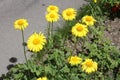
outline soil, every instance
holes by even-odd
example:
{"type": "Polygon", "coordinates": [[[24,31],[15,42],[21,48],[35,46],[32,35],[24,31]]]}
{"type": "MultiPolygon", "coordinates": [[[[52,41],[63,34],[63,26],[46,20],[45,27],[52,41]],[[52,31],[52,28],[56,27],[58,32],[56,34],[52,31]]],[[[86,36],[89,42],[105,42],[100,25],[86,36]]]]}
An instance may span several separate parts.
{"type": "Polygon", "coordinates": [[[117,47],[120,51],[120,19],[116,18],[113,20],[108,20],[105,22],[106,26],[108,26],[107,32],[106,30],[105,32],[105,36],[109,38],[112,42],[112,45],[117,46],[117,47]]]}
{"type": "MultiPolygon", "coordinates": [[[[120,51],[120,19],[116,18],[113,20],[109,20],[105,21],[105,26],[106,28],[104,32],[105,33],[105,37],[109,39],[109,41],[110,39],[112,43],[110,43],[114,46],[116,46],[120,51]]],[[[66,46],[70,48],[71,50],[72,48],[71,52],[72,50],[73,54],[76,54],[76,52],[81,52],[82,50],[82,46],[79,46],[83,44],[81,42],[78,42],[76,45],[76,50],[72,49],[74,46],[75,48],[74,43],[71,39],[68,40],[66,40],[65,45],[66,46]]],[[[86,53],[87,53],[87,52],[86,51],[86,53]]]]}

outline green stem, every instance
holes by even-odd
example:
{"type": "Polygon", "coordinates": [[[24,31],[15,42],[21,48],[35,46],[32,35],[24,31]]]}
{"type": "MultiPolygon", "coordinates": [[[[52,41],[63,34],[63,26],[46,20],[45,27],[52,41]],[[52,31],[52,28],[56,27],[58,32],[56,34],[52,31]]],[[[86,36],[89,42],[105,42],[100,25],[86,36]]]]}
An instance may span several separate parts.
{"type": "Polygon", "coordinates": [[[77,49],[77,41],[78,41],[77,37],[75,37],[75,49],[77,49]]]}
{"type": "Polygon", "coordinates": [[[53,21],[51,24],[49,21],[48,30],[48,38],[51,39],[52,37],[52,36],[53,32],[52,34],[53,28],[53,21]]]}
{"type": "Polygon", "coordinates": [[[22,29],[22,34],[23,44],[24,54],[26,62],[27,62],[27,59],[25,46],[24,42],[25,44],[24,39],[24,33],[22,29]]]}
{"type": "MultiPolygon", "coordinates": [[[[28,63],[26,53],[25,43],[24,38],[24,33],[22,29],[22,36],[23,44],[24,54],[27,65],[28,67],[28,63]]],[[[30,73],[28,71],[28,77],[29,75],[28,80],[30,79],[30,73]]]]}
{"type": "Polygon", "coordinates": [[[47,37],[50,37],[51,31],[50,27],[50,23],[48,23],[48,28],[47,37]]]}
{"type": "Polygon", "coordinates": [[[51,24],[51,34],[53,37],[53,21],[51,24]]]}
{"type": "Polygon", "coordinates": [[[85,42],[87,41],[87,37],[86,39],[87,35],[86,37],[82,37],[81,39],[82,41],[81,45],[83,45],[81,47],[83,52],[85,49],[85,42]]]}
{"type": "MultiPolygon", "coordinates": [[[[76,52],[77,46],[77,37],[74,37],[75,41],[74,40],[74,45],[73,54],[75,52],[76,52]]],[[[75,54],[76,54],[76,53],[75,53],[75,54]]]]}

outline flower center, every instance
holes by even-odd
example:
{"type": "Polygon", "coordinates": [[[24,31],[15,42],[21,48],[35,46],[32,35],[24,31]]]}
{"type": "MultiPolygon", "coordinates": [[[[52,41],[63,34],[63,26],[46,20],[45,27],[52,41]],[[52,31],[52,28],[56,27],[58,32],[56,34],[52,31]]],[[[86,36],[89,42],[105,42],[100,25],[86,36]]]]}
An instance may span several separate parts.
{"type": "Polygon", "coordinates": [[[51,13],[50,18],[54,18],[55,16],[56,15],[52,14],[51,13]]]}
{"type": "Polygon", "coordinates": [[[36,45],[40,43],[40,40],[36,38],[36,39],[33,40],[33,44],[36,45]]]}
{"type": "Polygon", "coordinates": [[[73,15],[72,14],[72,12],[71,11],[67,11],[66,15],[69,16],[73,15]]]}
{"type": "Polygon", "coordinates": [[[93,63],[92,61],[88,61],[90,62],[86,62],[86,66],[91,67],[93,63]]]}
{"type": "Polygon", "coordinates": [[[77,62],[79,60],[76,58],[72,58],[72,61],[77,62]]]}
{"type": "Polygon", "coordinates": [[[82,31],[83,29],[82,25],[81,27],[80,25],[78,28],[77,26],[77,31],[82,31]]]}
{"type": "Polygon", "coordinates": [[[18,25],[23,25],[25,23],[21,20],[19,20],[18,23],[18,25]]]}
{"type": "Polygon", "coordinates": [[[55,7],[50,7],[50,10],[55,10],[55,7]]]}
{"type": "Polygon", "coordinates": [[[98,0],[94,0],[94,3],[98,2],[96,1],[98,0]]]}
{"type": "Polygon", "coordinates": [[[91,17],[87,17],[86,20],[87,22],[88,20],[88,22],[92,20],[91,17]]]}

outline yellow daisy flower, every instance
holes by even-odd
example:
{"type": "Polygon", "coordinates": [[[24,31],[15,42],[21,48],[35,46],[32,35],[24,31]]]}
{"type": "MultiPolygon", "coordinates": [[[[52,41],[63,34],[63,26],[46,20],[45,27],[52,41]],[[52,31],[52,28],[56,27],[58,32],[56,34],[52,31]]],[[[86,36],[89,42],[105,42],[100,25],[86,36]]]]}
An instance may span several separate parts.
{"type": "Polygon", "coordinates": [[[82,20],[83,23],[87,23],[85,24],[89,26],[95,25],[93,24],[97,21],[91,16],[86,15],[86,16],[83,17],[82,20]]]}
{"type": "Polygon", "coordinates": [[[88,31],[87,26],[79,23],[76,23],[72,28],[71,33],[72,31],[72,34],[78,37],[82,37],[87,35],[86,34],[90,31],[88,31]]]}
{"type": "Polygon", "coordinates": [[[96,2],[97,4],[97,0],[93,0],[95,4],[96,2]]]}
{"type": "Polygon", "coordinates": [[[19,19],[15,21],[14,24],[14,28],[20,30],[24,30],[27,26],[28,28],[28,23],[26,19],[19,19]]]}
{"type": "Polygon", "coordinates": [[[68,58],[68,62],[72,65],[77,65],[81,63],[82,60],[83,59],[77,56],[72,56],[68,58]]]}
{"type": "Polygon", "coordinates": [[[45,46],[46,40],[45,36],[41,33],[37,34],[38,33],[35,33],[33,34],[29,37],[27,42],[27,46],[30,51],[37,52],[43,49],[44,44],[45,46]]]}
{"type": "Polygon", "coordinates": [[[67,8],[69,9],[65,9],[62,13],[63,19],[68,20],[72,20],[76,18],[77,13],[75,9],[73,8],[67,8]]]}
{"type": "Polygon", "coordinates": [[[37,80],[42,80],[41,76],[40,78],[37,78],[37,80]]]}
{"type": "Polygon", "coordinates": [[[47,77],[42,77],[42,80],[47,80],[47,77]]]}
{"type": "Polygon", "coordinates": [[[48,80],[47,77],[41,77],[36,80],[48,80]]]}
{"type": "Polygon", "coordinates": [[[49,22],[54,22],[58,21],[59,18],[59,14],[55,12],[51,12],[46,15],[46,20],[49,22]]]}
{"type": "Polygon", "coordinates": [[[59,10],[59,8],[57,6],[53,5],[49,5],[47,8],[47,12],[58,12],[59,10]]]}
{"type": "Polygon", "coordinates": [[[92,61],[92,59],[86,59],[85,62],[82,63],[82,70],[86,72],[87,73],[89,73],[97,71],[98,65],[96,62],[92,61]]]}

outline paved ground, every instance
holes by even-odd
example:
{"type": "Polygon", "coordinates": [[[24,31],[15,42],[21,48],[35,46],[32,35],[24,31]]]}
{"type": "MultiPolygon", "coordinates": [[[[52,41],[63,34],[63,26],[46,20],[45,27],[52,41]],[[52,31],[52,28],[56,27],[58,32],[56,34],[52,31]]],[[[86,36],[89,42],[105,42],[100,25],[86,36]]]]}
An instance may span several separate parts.
{"type": "MultiPolygon", "coordinates": [[[[64,9],[71,7],[78,9],[81,5],[85,3],[83,0],[0,0],[0,75],[7,72],[7,68],[6,68],[9,64],[13,64],[9,60],[11,57],[15,57],[17,58],[17,62],[15,63],[14,64],[20,63],[22,63],[24,62],[23,49],[21,43],[22,43],[21,32],[19,31],[14,30],[13,26],[13,22],[17,19],[22,18],[26,18],[28,21],[30,25],[29,26],[25,31],[25,40],[27,40],[28,36],[34,32],[45,32],[46,27],[47,29],[47,24],[44,16],[45,16],[46,7],[51,4],[59,6],[60,10],[60,12],[64,9]]],[[[61,26],[61,24],[58,25],[61,26]]],[[[30,54],[29,52],[28,55],[30,54]]]]}

